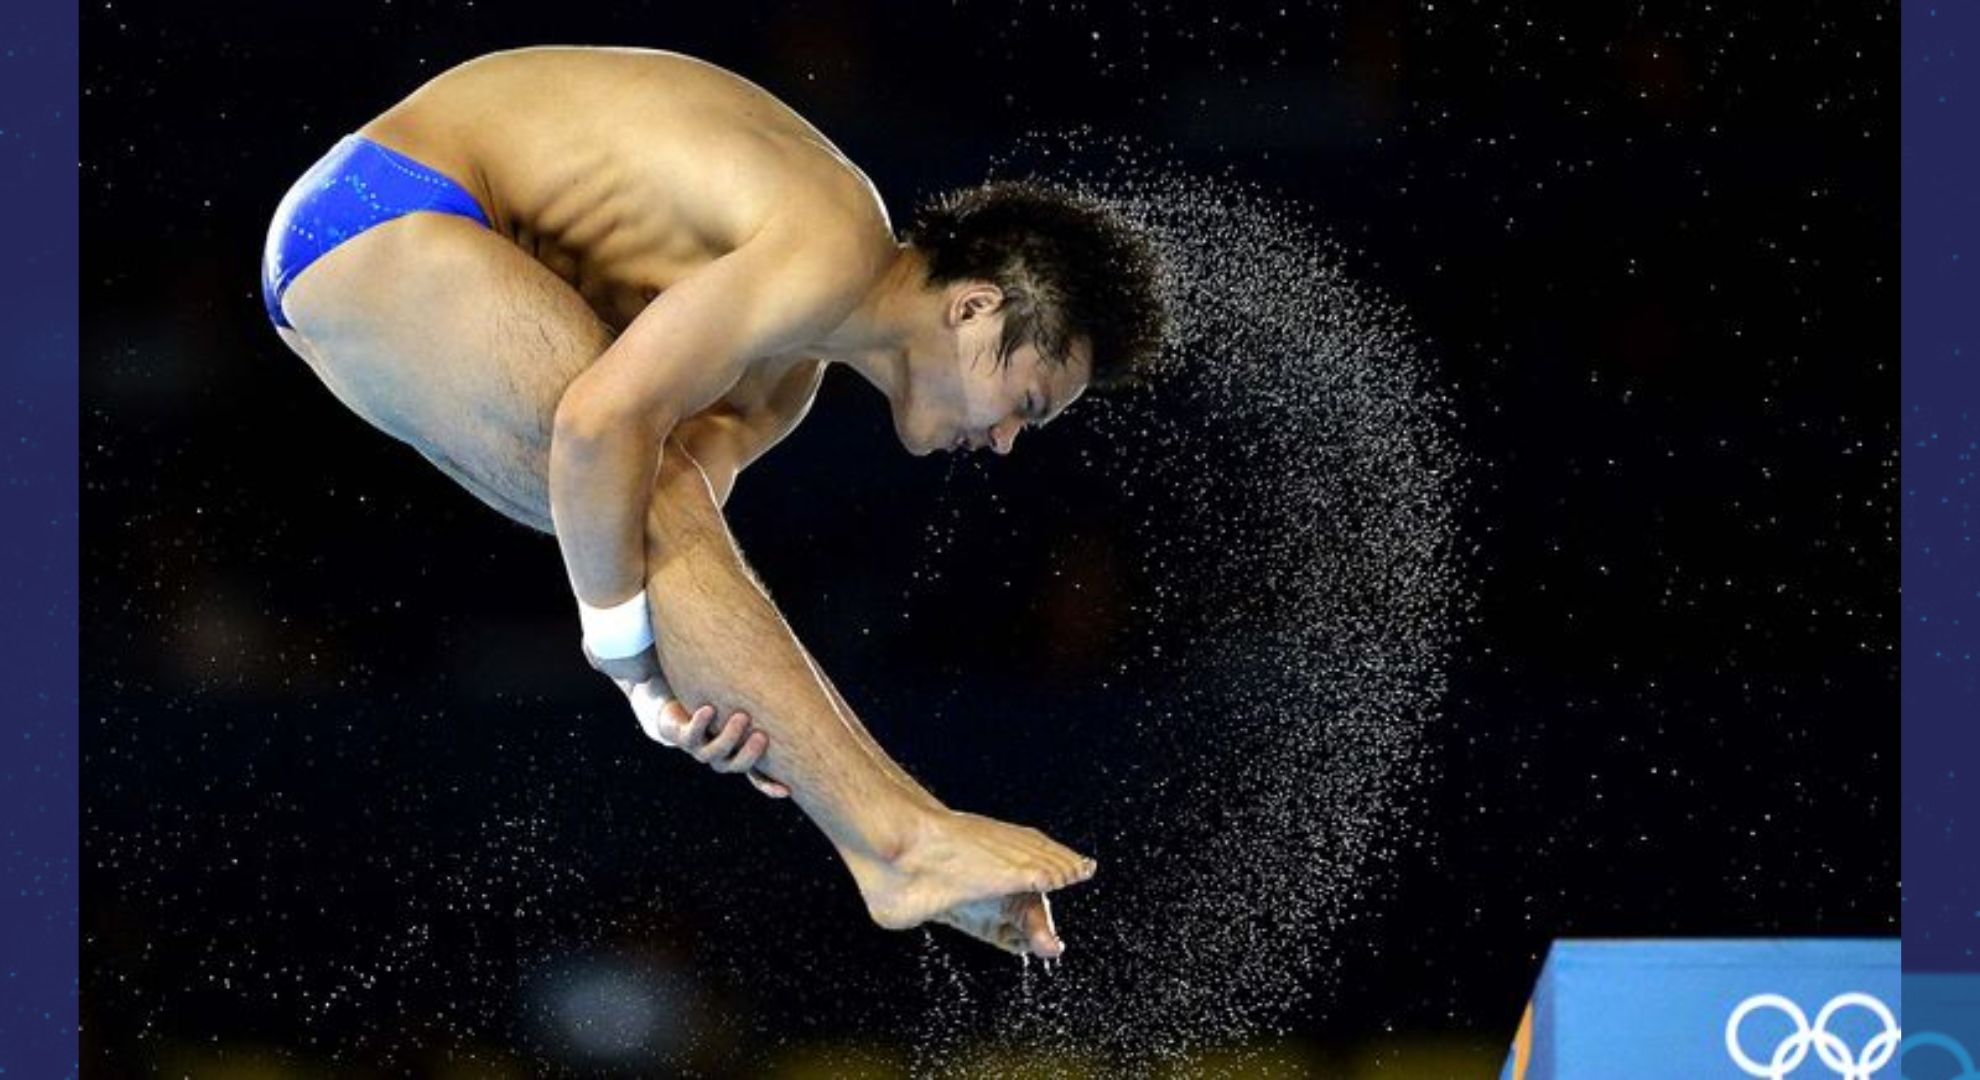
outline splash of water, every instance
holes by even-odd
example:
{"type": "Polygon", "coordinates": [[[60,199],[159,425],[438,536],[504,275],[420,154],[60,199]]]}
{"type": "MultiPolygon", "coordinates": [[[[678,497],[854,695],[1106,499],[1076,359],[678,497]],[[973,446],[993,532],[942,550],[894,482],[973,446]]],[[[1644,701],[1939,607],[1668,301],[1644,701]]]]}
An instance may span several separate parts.
{"type": "MultiPolygon", "coordinates": [[[[1071,187],[1118,210],[1145,231],[1162,257],[1173,322],[1153,391],[1096,402],[1081,423],[1098,426],[1096,466],[1122,478],[1124,504],[1186,508],[1186,518],[1157,517],[1134,537],[1156,600],[1137,612],[1132,680],[1169,676],[1136,737],[1173,748],[1170,770],[1111,791],[1105,874],[1080,896],[1076,950],[1053,978],[966,977],[942,960],[953,987],[971,994],[967,1009],[938,993],[919,1023],[926,1046],[985,1040],[1104,1061],[1110,1073],[1134,1073],[1211,1045],[1228,1046],[1279,1032],[1289,1011],[1324,988],[1342,926],[1361,915],[1372,882],[1413,829],[1409,810],[1424,764],[1422,729],[1435,719],[1464,590],[1455,553],[1463,461],[1449,407],[1400,308],[1350,279],[1341,250],[1290,203],[1230,179],[1187,175],[1140,148],[1076,135],[1031,138],[998,169],[1071,187]],[[1247,718],[1208,740],[1191,737],[1205,716],[1247,718]],[[1195,641],[1185,656],[1161,655],[1162,642],[1195,641]]],[[[955,1064],[929,1054],[916,1071],[937,1074],[955,1064]]]]}

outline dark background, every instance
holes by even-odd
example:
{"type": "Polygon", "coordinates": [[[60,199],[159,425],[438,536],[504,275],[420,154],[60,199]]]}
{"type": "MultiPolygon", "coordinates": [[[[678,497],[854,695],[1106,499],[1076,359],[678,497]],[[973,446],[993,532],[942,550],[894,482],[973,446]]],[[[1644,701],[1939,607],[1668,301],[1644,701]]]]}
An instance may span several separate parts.
{"type": "MultiPolygon", "coordinates": [[[[871,5],[547,7],[400,3],[297,7],[92,5],[83,12],[84,1060],[107,1076],[263,1052],[298,1062],[438,1066],[443,1049],[540,1068],[526,1025],[488,1017],[450,988],[339,970],[354,955],[454,955],[463,977],[514,984],[533,960],[476,915],[498,905],[580,940],[603,919],[706,975],[718,1033],[816,1040],[888,1036],[858,995],[758,996],[730,956],[754,919],[818,926],[809,948],[883,966],[899,944],[869,929],[817,841],[742,789],[647,756],[607,686],[581,668],[555,548],[499,518],[341,408],[268,330],[256,289],[260,240],[280,192],[332,141],[448,65],[492,49],[547,42],[676,48],[740,71],[794,105],[866,169],[899,219],[920,195],[974,180],[1022,133],[1079,126],[1150,140],[1306,203],[1352,250],[1351,272],[1407,305],[1453,397],[1474,467],[1463,523],[1474,593],[1416,842],[1372,894],[1335,981],[1292,1017],[1297,1035],[1323,1049],[1365,1046],[1404,1031],[1504,1045],[1549,939],[1566,935],[1893,934],[1898,930],[1895,453],[1897,191],[1894,6],[1564,5],[1553,11],[1433,5],[871,5]]],[[[1121,647],[1104,629],[1147,583],[1119,571],[1116,607],[1063,615],[1064,575],[1109,578],[1102,478],[1069,473],[1070,421],[990,469],[908,459],[896,449],[880,399],[834,372],[809,423],[742,480],[730,512],[739,540],[796,628],[884,742],[954,804],[1054,825],[1079,847],[1076,788],[1132,743],[1106,731],[1121,702],[1097,685],[1121,647]],[[954,721],[996,700],[997,725],[954,721]]]]}

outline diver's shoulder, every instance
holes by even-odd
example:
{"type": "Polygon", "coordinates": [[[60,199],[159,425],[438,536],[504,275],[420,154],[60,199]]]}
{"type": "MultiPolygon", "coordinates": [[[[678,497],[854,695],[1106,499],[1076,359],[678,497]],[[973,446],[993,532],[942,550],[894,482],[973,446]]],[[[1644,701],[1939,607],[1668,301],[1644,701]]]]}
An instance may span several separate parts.
{"type": "Polygon", "coordinates": [[[829,197],[814,197],[783,208],[774,229],[784,236],[806,266],[826,272],[850,298],[856,299],[888,270],[899,248],[883,216],[857,203],[829,197]]]}
{"type": "Polygon", "coordinates": [[[780,182],[779,217],[802,220],[821,243],[862,250],[884,248],[890,253],[895,239],[887,207],[877,188],[868,176],[835,148],[806,129],[757,133],[760,137],[776,144],[780,182]]]}

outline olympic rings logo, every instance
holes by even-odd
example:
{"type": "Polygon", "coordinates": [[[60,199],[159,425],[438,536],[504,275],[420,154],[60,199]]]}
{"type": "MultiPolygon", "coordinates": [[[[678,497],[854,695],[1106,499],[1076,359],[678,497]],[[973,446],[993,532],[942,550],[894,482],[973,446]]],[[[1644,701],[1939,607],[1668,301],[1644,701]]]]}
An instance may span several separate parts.
{"type": "Polygon", "coordinates": [[[1951,1057],[1961,1071],[1949,1080],[1980,1080],[1980,1069],[1976,1069],[1973,1058],[1962,1044],[1952,1037],[1935,1032],[1924,1032],[1905,1038],[1900,1049],[1900,1062],[1906,1061],[1913,1052],[1931,1048],[1940,1050],[1951,1057]]]}
{"type": "Polygon", "coordinates": [[[1783,1080],[1802,1066],[1812,1050],[1822,1063],[1844,1080],[1868,1080],[1895,1057],[1903,1034],[1891,1010],[1879,999],[1867,993],[1851,992],[1834,997],[1822,1007],[1811,1024],[1805,1012],[1793,1000],[1778,994],[1759,994],[1746,998],[1731,1013],[1724,1028],[1727,1053],[1744,1073],[1767,1080],[1783,1080]],[[1765,1063],[1748,1055],[1740,1040],[1741,1027],[1749,1015],[1767,1007],[1782,1012],[1795,1028],[1776,1045],[1765,1063]],[[1829,1029],[1829,1023],[1841,1010],[1854,1007],[1869,1011],[1882,1025],[1882,1031],[1870,1039],[1858,1052],[1829,1029]]]}

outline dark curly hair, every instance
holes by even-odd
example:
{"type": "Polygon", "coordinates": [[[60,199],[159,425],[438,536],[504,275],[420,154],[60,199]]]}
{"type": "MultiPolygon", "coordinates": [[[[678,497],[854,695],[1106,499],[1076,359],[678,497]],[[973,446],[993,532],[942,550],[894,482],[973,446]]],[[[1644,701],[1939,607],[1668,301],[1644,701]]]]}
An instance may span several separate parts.
{"type": "Polygon", "coordinates": [[[921,206],[903,238],[926,257],[930,285],[975,279],[995,283],[1004,293],[1000,360],[1007,363],[1012,352],[1029,341],[1047,357],[1064,363],[1074,338],[1087,337],[1093,353],[1091,387],[1097,390],[1147,381],[1164,337],[1167,319],[1159,294],[1160,261],[1144,234],[1115,210],[1077,193],[1030,181],[999,181],[942,195],[921,206]]]}

